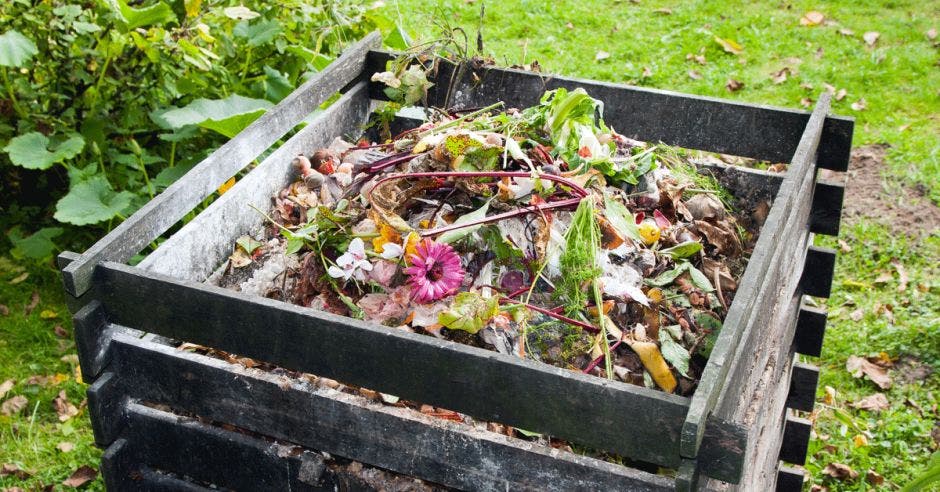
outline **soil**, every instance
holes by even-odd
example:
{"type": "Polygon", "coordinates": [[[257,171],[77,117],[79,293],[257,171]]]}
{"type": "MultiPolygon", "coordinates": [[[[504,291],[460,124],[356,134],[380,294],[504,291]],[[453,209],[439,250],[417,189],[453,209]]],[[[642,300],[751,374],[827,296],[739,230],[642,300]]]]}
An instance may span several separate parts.
{"type": "Polygon", "coordinates": [[[875,144],[855,148],[852,152],[848,172],[844,174],[827,172],[821,176],[830,181],[843,182],[847,180],[844,200],[843,219],[847,224],[853,224],[864,218],[886,225],[893,233],[904,235],[912,234],[923,237],[940,231],[940,208],[926,196],[925,190],[907,185],[885,175],[885,156],[890,146],[886,144],[875,144]]]}

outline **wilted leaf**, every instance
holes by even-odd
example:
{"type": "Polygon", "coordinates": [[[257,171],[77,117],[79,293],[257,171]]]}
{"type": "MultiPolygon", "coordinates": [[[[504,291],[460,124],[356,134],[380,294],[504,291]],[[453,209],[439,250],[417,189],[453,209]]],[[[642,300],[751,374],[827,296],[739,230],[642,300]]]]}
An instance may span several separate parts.
{"type": "Polygon", "coordinates": [[[74,450],[75,448],[75,444],[70,442],[64,441],[57,444],[56,447],[58,450],[64,453],[68,453],[74,450]]]}
{"type": "Polygon", "coordinates": [[[40,318],[48,320],[49,319],[54,319],[58,317],[58,313],[54,311],[50,310],[43,310],[40,314],[40,318]]]}
{"type": "Polygon", "coordinates": [[[56,324],[53,330],[56,336],[60,338],[69,338],[69,333],[61,326],[63,325],[56,324]]]}
{"type": "Polygon", "coordinates": [[[65,391],[63,389],[53,401],[53,405],[59,418],[60,422],[64,422],[78,414],[78,409],[76,406],[69,402],[65,391]]]}
{"type": "MultiPolygon", "coordinates": [[[[437,239],[438,242],[447,243],[452,243],[472,233],[481,227],[482,223],[477,225],[465,227],[443,233],[437,239]]],[[[452,223],[452,225],[465,224],[483,219],[486,215],[490,202],[488,201],[478,209],[461,216],[452,223]]]]}
{"type": "Polygon", "coordinates": [[[843,28],[838,31],[840,35],[847,36],[852,36],[854,35],[854,31],[850,29],[843,28]]]}
{"type": "Polygon", "coordinates": [[[691,257],[702,250],[702,243],[695,241],[689,241],[661,250],[660,253],[671,256],[673,258],[679,259],[691,257]]]}
{"type": "Polygon", "coordinates": [[[815,26],[820,24],[826,19],[823,13],[816,11],[808,11],[799,19],[800,25],[807,26],[815,26]]]}
{"type": "Polygon", "coordinates": [[[866,109],[867,107],[867,103],[865,99],[864,98],[860,98],[859,100],[851,104],[851,108],[856,111],[862,111],[866,109]]]}
{"type": "Polygon", "coordinates": [[[733,92],[740,90],[744,85],[743,83],[737,80],[733,79],[729,79],[726,83],[725,87],[728,91],[733,92]]]}
{"type": "Polygon", "coordinates": [[[176,16],[171,7],[162,1],[159,1],[147,7],[137,8],[130,7],[125,0],[106,0],[112,11],[118,19],[129,30],[133,30],[140,27],[146,27],[152,25],[176,21],[176,16]]]}
{"type": "Polygon", "coordinates": [[[869,469],[866,474],[866,481],[871,484],[875,486],[879,486],[883,485],[885,480],[884,477],[873,470],[869,469]]]}
{"type": "Polygon", "coordinates": [[[128,208],[134,195],[129,191],[116,192],[112,190],[110,185],[103,175],[96,175],[91,178],[81,182],[71,188],[68,194],[59,200],[56,206],[55,219],[60,221],[77,225],[84,225],[93,224],[109,220],[128,208]]]}
{"type": "Polygon", "coordinates": [[[234,268],[242,268],[251,264],[252,260],[250,256],[242,249],[238,246],[229,257],[230,264],[234,268]]]}
{"type": "Polygon", "coordinates": [[[50,145],[49,138],[38,132],[31,132],[12,138],[3,150],[8,153],[10,159],[13,164],[29,169],[44,170],[55,164],[72,158],[78,155],[84,147],[85,143],[81,136],[75,135],[54,145],[50,145]]]}
{"type": "Polygon", "coordinates": [[[892,386],[892,382],[885,369],[871,362],[865,358],[854,356],[849,357],[846,363],[846,368],[854,377],[859,378],[863,375],[868,376],[869,379],[882,389],[888,389],[892,386]]]}
{"type": "Polygon", "coordinates": [[[220,196],[226,192],[234,186],[236,182],[236,178],[232,177],[220,186],[217,190],[220,196]]]}
{"type": "Polygon", "coordinates": [[[24,272],[12,279],[8,282],[12,285],[15,285],[20,283],[26,280],[29,276],[29,272],[24,272]]]}
{"type": "Polygon", "coordinates": [[[0,412],[4,415],[9,416],[18,413],[24,409],[28,403],[28,399],[21,395],[16,395],[5,401],[0,406],[0,412]]]}
{"type": "Polygon", "coordinates": [[[233,137],[260,116],[273,105],[270,101],[245,97],[238,94],[234,94],[226,98],[217,100],[197,99],[185,107],[171,109],[155,117],[166,123],[170,128],[179,129],[187,125],[194,125],[213,130],[229,138],[233,137]]]}
{"type": "Polygon", "coordinates": [[[836,389],[832,387],[827,385],[824,389],[825,393],[824,392],[823,402],[828,405],[833,405],[834,402],[837,395],[836,389]]]}
{"type": "Polygon", "coordinates": [[[804,107],[805,108],[809,108],[813,105],[814,101],[813,99],[804,97],[800,101],[800,105],[804,107]]]}
{"type": "Polygon", "coordinates": [[[897,290],[900,294],[906,291],[908,285],[909,279],[907,272],[902,263],[897,260],[890,262],[895,268],[898,274],[899,279],[898,280],[899,284],[897,290]]]}
{"type": "Polygon", "coordinates": [[[703,55],[697,55],[690,53],[689,52],[686,56],[686,60],[689,61],[693,61],[701,65],[705,65],[707,61],[705,56],[703,55]]]}
{"type": "Polygon", "coordinates": [[[11,463],[4,463],[0,469],[0,477],[13,476],[20,480],[26,480],[33,475],[31,473],[21,469],[15,464],[11,463]]]}
{"type": "Polygon", "coordinates": [[[0,35],[0,66],[13,67],[24,67],[31,58],[38,53],[36,45],[30,40],[16,30],[10,30],[0,35]]]}
{"type": "Polygon", "coordinates": [[[641,74],[641,78],[648,78],[652,77],[653,73],[649,67],[643,67],[642,73],[641,74]]]}
{"type": "Polygon", "coordinates": [[[938,35],[937,30],[936,28],[932,28],[927,31],[926,32],[925,34],[928,39],[928,40],[932,41],[936,39],[938,35]]]}
{"type": "Polygon", "coordinates": [[[773,83],[778,85],[786,81],[792,70],[788,67],[784,67],[778,71],[771,73],[773,83]]]}
{"type": "Polygon", "coordinates": [[[866,435],[864,434],[858,434],[853,437],[853,442],[856,448],[857,447],[863,447],[868,445],[868,439],[866,435]]]}
{"type": "Polygon", "coordinates": [[[822,473],[838,480],[853,480],[858,477],[858,473],[848,466],[840,463],[830,463],[823,469],[822,473]]]}
{"type": "Polygon", "coordinates": [[[874,412],[878,412],[886,410],[890,408],[889,402],[883,393],[875,393],[860,400],[852,405],[855,408],[874,412]]]}
{"type": "Polygon", "coordinates": [[[4,304],[0,304],[0,316],[8,316],[9,314],[9,310],[8,306],[4,304]]]}
{"type": "Polygon", "coordinates": [[[38,291],[33,291],[30,302],[25,306],[24,310],[25,316],[29,316],[32,312],[38,305],[40,301],[40,297],[38,291]]]}
{"type": "Polygon", "coordinates": [[[611,56],[608,52],[601,50],[600,50],[596,53],[595,57],[595,61],[602,61],[607,59],[611,56]]]}
{"type": "Polygon", "coordinates": [[[668,8],[658,8],[653,11],[653,12],[658,14],[665,15],[670,15],[673,13],[672,9],[668,8]]]}
{"type": "Polygon", "coordinates": [[[250,20],[260,16],[260,14],[242,5],[238,5],[240,6],[228,7],[223,10],[223,13],[228,17],[235,20],[250,20]]]}
{"type": "Polygon", "coordinates": [[[662,329],[659,332],[660,348],[663,358],[668,362],[683,376],[688,377],[690,357],[688,350],[674,340],[668,330],[662,329]]]}
{"type": "Polygon", "coordinates": [[[78,488],[92,481],[97,477],[98,471],[85,464],[74,471],[62,484],[68,487],[78,488]]]}
{"type": "Polygon", "coordinates": [[[2,398],[14,387],[15,383],[14,379],[9,379],[0,384],[0,398],[2,398]]]}
{"type": "Polygon", "coordinates": [[[694,70],[689,70],[688,72],[688,76],[694,80],[698,80],[702,79],[702,76],[698,71],[694,70]]]}
{"type": "Polygon", "coordinates": [[[472,334],[476,333],[484,327],[488,321],[498,313],[499,309],[497,297],[484,298],[475,292],[462,292],[457,294],[451,307],[438,315],[438,323],[450,329],[467,331],[472,334]]]}
{"type": "Polygon", "coordinates": [[[857,322],[861,320],[864,316],[864,310],[860,308],[859,308],[855,310],[849,315],[849,316],[851,320],[857,322]]]}
{"type": "Polygon", "coordinates": [[[846,97],[847,93],[846,89],[842,88],[844,89],[840,89],[834,93],[834,97],[836,101],[840,101],[846,97]]]}
{"type": "Polygon", "coordinates": [[[719,45],[721,45],[724,51],[735,55],[739,55],[743,52],[744,48],[740,44],[735,41],[730,39],[721,38],[716,36],[714,39],[719,45]]]}
{"type": "Polygon", "coordinates": [[[880,32],[870,31],[863,34],[863,38],[865,42],[868,46],[873,46],[877,42],[880,37],[880,32]]]}

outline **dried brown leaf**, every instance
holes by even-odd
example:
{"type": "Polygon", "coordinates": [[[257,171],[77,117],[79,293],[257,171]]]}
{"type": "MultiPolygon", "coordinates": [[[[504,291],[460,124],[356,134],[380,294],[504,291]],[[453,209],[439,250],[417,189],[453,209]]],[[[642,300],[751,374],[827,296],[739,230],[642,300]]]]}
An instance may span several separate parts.
{"type": "Polygon", "coordinates": [[[823,398],[823,402],[828,405],[832,405],[834,404],[837,393],[836,389],[828,385],[824,387],[825,393],[823,398]]]}
{"type": "Polygon", "coordinates": [[[843,28],[838,31],[840,35],[847,36],[854,36],[854,31],[850,29],[844,28],[843,28]]]}
{"type": "Polygon", "coordinates": [[[28,405],[28,399],[21,395],[16,395],[5,401],[0,406],[0,413],[7,416],[13,415],[23,410],[28,405]]]}
{"type": "Polygon", "coordinates": [[[702,54],[697,55],[689,52],[686,56],[686,61],[693,61],[701,65],[705,65],[707,62],[706,57],[702,54]]]}
{"type": "Polygon", "coordinates": [[[573,23],[569,21],[569,22],[566,23],[565,27],[569,29],[574,29],[574,27],[575,27],[573,23]]]}
{"type": "Polygon", "coordinates": [[[56,324],[53,330],[56,336],[60,337],[61,338],[69,338],[69,333],[62,325],[56,324]]]}
{"type": "Polygon", "coordinates": [[[610,53],[602,50],[598,50],[595,56],[595,61],[602,61],[607,59],[611,57],[610,53]]]}
{"type": "Polygon", "coordinates": [[[932,28],[925,32],[926,37],[931,41],[937,39],[938,34],[936,28],[932,28]]]}
{"type": "Polygon", "coordinates": [[[867,359],[853,355],[849,357],[846,363],[846,368],[855,378],[860,378],[864,375],[882,389],[889,389],[892,385],[892,380],[885,369],[873,363],[867,359]]]}
{"type": "Polygon", "coordinates": [[[53,405],[60,421],[64,422],[78,414],[78,408],[67,400],[68,398],[66,393],[63,389],[53,401],[53,405]]]}
{"type": "Polygon", "coordinates": [[[816,11],[809,11],[802,16],[799,21],[800,25],[810,27],[815,26],[821,24],[825,20],[825,16],[823,13],[816,11]]]}
{"type": "Polygon", "coordinates": [[[29,316],[32,312],[38,305],[40,301],[40,297],[38,291],[33,291],[30,302],[26,306],[24,310],[25,316],[29,316]]]}
{"type": "Polygon", "coordinates": [[[864,316],[864,310],[860,308],[853,311],[849,315],[851,320],[855,322],[861,321],[861,320],[864,316]]]}
{"type": "Polygon", "coordinates": [[[694,80],[700,80],[703,78],[701,74],[698,71],[694,70],[689,70],[688,72],[688,76],[694,80]]]}
{"type": "Polygon", "coordinates": [[[862,111],[866,109],[867,107],[867,103],[865,99],[864,98],[860,98],[859,100],[851,104],[851,108],[856,111],[862,111]]]}
{"type": "Polygon", "coordinates": [[[844,89],[840,89],[835,92],[834,97],[836,101],[840,101],[844,99],[846,97],[847,93],[846,89],[842,88],[844,89]]]}
{"type": "Polygon", "coordinates": [[[8,316],[9,314],[9,310],[8,306],[4,304],[0,304],[0,316],[8,316]]]}
{"type": "Polygon", "coordinates": [[[813,105],[814,101],[812,98],[805,97],[800,100],[800,105],[804,107],[805,108],[809,108],[813,105]]]}
{"type": "Polygon", "coordinates": [[[64,453],[69,453],[75,449],[75,444],[71,442],[64,441],[57,444],[56,447],[58,450],[64,453]]]}
{"type": "Polygon", "coordinates": [[[864,434],[858,434],[853,437],[853,442],[856,447],[861,447],[868,446],[869,442],[867,436],[864,434]]]}
{"type": "Polygon", "coordinates": [[[838,242],[840,249],[840,251],[844,253],[848,253],[852,251],[852,247],[845,241],[839,238],[838,242]]]}
{"type": "Polygon", "coordinates": [[[868,46],[873,46],[877,42],[880,37],[880,33],[875,31],[868,31],[863,34],[863,39],[868,46]]]}
{"type": "Polygon", "coordinates": [[[659,8],[652,11],[655,13],[663,15],[670,15],[673,13],[672,9],[668,8],[659,8]]]}
{"type": "Polygon", "coordinates": [[[90,466],[84,465],[74,471],[67,479],[62,482],[62,484],[68,487],[78,488],[92,481],[97,477],[98,471],[90,466]]]}
{"type": "Polygon", "coordinates": [[[890,404],[886,396],[882,393],[875,393],[860,400],[852,405],[855,408],[872,412],[878,412],[886,410],[890,408],[890,404]]]}
{"type": "Polygon", "coordinates": [[[822,473],[838,480],[853,480],[858,478],[858,473],[848,466],[844,464],[834,462],[829,464],[823,469],[822,473]]]}
{"type": "Polygon", "coordinates": [[[642,73],[641,74],[641,78],[647,78],[652,77],[653,73],[649,67],[643,67],[642,73]]]}
{"type": "Polygon", "coordinates": [[[32,473],[21,469],[15,464],[9,463],[4,463],[0,469],[0,477],[10,476],[14,476],[20,480],[25,480],[32,476],[32,473]]]}
{"type": "Polygon", "coordinates": [[[898,274],[899,280],[899,284],[897,290],[900,294],[907,290],[909,279],[907,272],[902,263],[897,260],[890,262],[895,268],[898,274]]]}
{"type": "Polygon", "coordinates": [[[878,277],[872,282],[877,285],[882,285],[887,283],[893,280],[893,276],[891,272],[884,271],[880,273],[878,277]]]}
{"type": "Polygon", "coordinates": [[[0,384],[0,398],[2,398],[14,387],[15,383],[14,379],[9,379],[0,384]]]}
{"type": "Polygon", "coordinates": [[[737,80],[733,79],[728,79],[724,87],[730,92],[734,92],[739,90],[744,87],[743,83],[737,80]]]}
{"type": "Polygon", "coordinates": [[[871,484],[877,486],[881,486],[885,481],[884,477],[873,470],[869,469],[866,474],[866,481],[871,484]]]}
{"type": "Polygon", "coordinates": [[[742,54],[744,50],[743,46],[742,46],[734,40],[730,39],[721,38],[716,36],[714,39],[719,45],[721,45],[724,51],[731,54],[738,55],[742,54]]]}

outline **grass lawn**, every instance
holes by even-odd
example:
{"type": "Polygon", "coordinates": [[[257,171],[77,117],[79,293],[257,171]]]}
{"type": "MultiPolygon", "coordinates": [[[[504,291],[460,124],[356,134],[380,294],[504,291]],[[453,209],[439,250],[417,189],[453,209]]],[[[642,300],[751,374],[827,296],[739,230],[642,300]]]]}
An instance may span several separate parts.
{"type": "MultiPolygon", "coordinates": [[[[846,94],[832,105],[835,113],[857,117],[855,145],[890,143],[881,183],[892,201],[908,202],[916,189],[926,195],[922,206],[935,207],[940,200],[940,74],[937,44],[925,32],[940,27],[940,1],[867,3],[847,2],[739,3],[724,0],[676,3],[584,0],[579,2],[555,1],[487,2],[483,29],[485,52],[502,64],[539,63],[549,72],[797,108],[818,96],[827,83],[846,94]],[[800,17],[812,9],[826,16],[822,25],[801,26],[800,17]],[[742,47],[738,55],[726,52],[715,37],[735,42],[742,47]],[[744,86],[733,92],[725,87],[732,78],[744,86]],[[862,38],[867,31],[880,34],[872,44],[862,38]]],[[[874,216],[858,218],[843,226],[842,243],[827,238],[822,244],[841,249],[832,298],[827,302],[831,315],[822,358],[811,360],[822,368],[816,411],[811,416],[816,425],[807,466],[812,482],[836,490],[870,490],[865,474],[870,469],[887,479],[882,488],[903,484],[918,472],[938,443],[930,436],[936,423],[940,377],[940,236],[934,223],[932,231],[907,231],[874,216]],[[883,352],[895,362],[892,387],[882,392],[870,380],[853,378],[844,367],[849,356],[877,356],[883,352]],[[879,391],[885,394],[891,408],[877,413],[855,408],[851,404],[879,391]],[[822,473],[833,462],[848,465],[861,476],[853,480],[837,480],[822,473]],[[901,292],[902,277],[896,264],[910,277],[901,292]]],[[[0,401],[21,395],[28,400],[24,409],[11,416],[0,415],[0,460],[34,474],[24,482],[12,475],[0,477],[0,488],[59,484],[81,465],[98,466],[99,451],[93,448],[86,410],[81,405],[85,388],[76,379],[73,343],[55,334],[56,324],[71,334],[57,278],[49,268],[0,260],[0,301],[10,312],[0,318],[0,382],[13,379],[14,385],[0,401]],[[62,390],[79,413],[61,423],[53,401],[62,390]],[[37,291],[41,302],[27,316],[23,311],[37,291]],[[63,442],[75,445],[68,453],[56,448],[63,442]],[[31,275],[20,283],[9,283],[27,271],[31,275]]],[[[384,10],[422,41],[435,38],[442,23],[463,27],[474,42],[481,2],[387,1],[384,10]]],[[[101,488],[100,477],[91,487],[101,488]]]]}

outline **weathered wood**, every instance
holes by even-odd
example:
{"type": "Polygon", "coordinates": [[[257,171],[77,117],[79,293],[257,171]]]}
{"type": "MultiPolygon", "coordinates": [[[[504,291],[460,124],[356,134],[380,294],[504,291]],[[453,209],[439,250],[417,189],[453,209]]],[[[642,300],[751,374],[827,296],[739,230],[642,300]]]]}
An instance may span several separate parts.
{"type": "Polygon", "coordinates": [[[102,261],[127,261],[182,218],[187,213],[218,189],[227,180],[241,170],[331,96],[359,76],[363,69],[367,51],[380,45],[381,37],[376,31],[350,47],[330,65],[315,75],[237,135],[219,148],[183,177],[171,185],[83,253],[79,259],[62,270],[66,291],[77,297],[89,289],[94,268],[102,261]]]}
{"type": "Polygon", "coordinates": [[[811,246],[807,254],[803,277],[801,280],[801,286],[802,292],[806,295],[829,298],[831,292],[831,286],[834,272],[836,257],[836,251],[830,248],[811,246]]]}
{"type": "Polygon", "coordinates": [[[703,441],[695,460],[702,471],[707,470],[707,476],[732,483],[737,482],[745,467],[749,465],[745,455],[748,445],[749,432],[747,428],[733,422],[723,420],[713,415],[708,420],[703,441]]]}
{"type": "Polygon", "coordinates": [[[812,423],[808,420],[802,418],[791,416],[787,416],[783,437],[783,441],[780,450],[779,459],[794,464],[803,465],[805,461],[812,427],[812,423]]]}
{"type": "Polygon", "coordinates": [[[135,453],[131,450],[132,444],[124,439],[119,439],[106,449],[101,460],[101,471],[107,490],[116,491],[171,492],[209,492],[214,490],[152,469],[145,465],[140,464],[135,453]]]}
{"type": "Polygon", "coordinates": [[[681,464],[676,473],[675,486],[676,492],[690,492],[696,488],[699,480],[699,473],[700,467],[696,459],[683,458],[681,464]]]}
{"type": "MultiPolygon", "coordinates": [[[[775,162],[788,162],[795,153],[810,116],[807,112],[684,94],[661,90],[551,75],[512,69],[487,67],[476,70],[464,70],[461,77],[454,78],[455,65],[443,61],[432,79],[436,84],[428,93],[428,104],[439,106],[447,104],[448,92],[453,96],[449,106],[461,108],[480,107],[502,100],[510,107],[524,108],[537,104],[544,91],[562,87],[569,89],[583,87],[591,96],[604,102],[604,118],[607,124],[626,136],[646,141],[661,141],[671,145],[755,158],[775,162]]],[[[848,166],[854,119],[829,115],[822,126],[819,162],[821,168],[845,171],[848,166]]],[[[364,72],[369,74],[386,70],[386,64],[393,55],[385,52],[372,51],[364,72]]],[[[382,83],[373,83],[371,95],[376,99],[386,99],[382,83]]]]}
{"type": "Polygon", "coordinates": [[[812,412],[815,402],[815,397],[819,376],[819,368],[815,366],[808,364],[796,362],[794,363],[790,380],[790,387],[786,403],[786,407],[796,410],[812,412]]]}
{"type": "Polygon", "coordinates": [[[110,327],[103,306],[97,301],[93,301],[76,312],[73,318],[74,335],[79,362],[83,378],[88,383],[93,382],[106,364],[107,360],[106,348],[109,344],[103,338],[107,337],[105,331],[110,327]]]}
{"type": "Polygon", "coordinates": [[[776,492],[799,492],[802,490],[805,477],[805,470],[789,467],[781,464],[778,469],[776,488],[776,492]]]}
{"type": "Polygon", "coordinates": [[[126,425],[121,437],[132,444],[138,463],[217,486],[240,490],[308,490],[314,488],[322,476],[326,466],[321,455],[293,445],[266,441],[241,433],[202,423],[192,418],[184,417],[135,403],[128,403],[125,412],[126,425]]]}
{"type": "Polygon", "coordinates": [[[768,278],[767,273],[775,264],[774,260],[788,256],[779,252],[784,248],[794,248],[793,244],[787,244],[782,241],[792,210],[800,205],[801,199],[799,191],[807,188],[807,182],[812,183],[814,177],[813,166],[830,100],[828,93],[823,93],[811,117],[766,221],[739,287],[737,295],[725,319],[724,325],[692,399],[683,429],[680,454],[685,457],[693,457],[697,455],[705,430],[706,419],[717,403],[731,366],[743,358],[738,349],[741,338],[753,338],[753,324],[759,321],[752,313],[762,302],[761,292],[774,278],[768,278]]]}
{"type": "Polygon", "coordinates": [[[336,137],[359,131],[367,116],[370,102],[368,98],[366,82],[360,82],[334,103],[314,120],[280,147],[193,220],[189,222],[138,265],[141,268],[187,280],[204,281],[232,252],[235,240],[244,233],[257,237],[266,219],[249,206],[253,205],[266,213],[270,208],[272,199],[292,178],[291,161],[299,154],[310,154],[315,149],[326,146],[336,137]]]}
{"type": "Polygon", "coordinates": [[[105,372],[90,386],[86,392],[91,417],[91,421],[95,444],[100,447],[106,447],[115,441],[118,437],[118,433],[123,421],[122,417],[124,404],[123,391],[118,378],[114,372],[105,372]]]}
{"type": "Polygon", "coordinates": [[[816,185],[813,195],[812,215],[810,221],[810,230],[814,233],[835,236],[839,235],[844,197],[844,185],[833,182],[820,181],[816,185]]]}
{"type": "Polygon", "coordinates": [[[403,409],[381,405],[363,398],[313,386],[309,383],[148,342],[118,334],[112,341],[113,365],[121,378],[124,397],[159,403],[209,419],[387,469],[464,490],[528,490],[550,488],[558,490],[671,490],[674,483],[668,478],[546,447],[403,409]]]}
{"type": "Polygon", "coordinates": [[[827,310],[806,305],[803,305],[800,311],[797,326],[797,331],[794,339],[795,351],[801,354],[811,356],[820,356],[823,342],[828,315],[827,310]]]}
{"type": "Polygon", "coordinates": [[[467,413],[473,416],[563,438],[640,460],[667,466],[678,466],[678,433],[689,399],[640,387],[590,376],[532,361],[268,299],[201,284],[180,281],[116,263],[103,263],[97,271],[95,295],[106,306],[111,321],[180,340],[193,342],[272,363],[295,370],[317,374],[410,399],[467,413]],[[573,419],[574,415],[590,415],[591,419],[573,419]]]}

